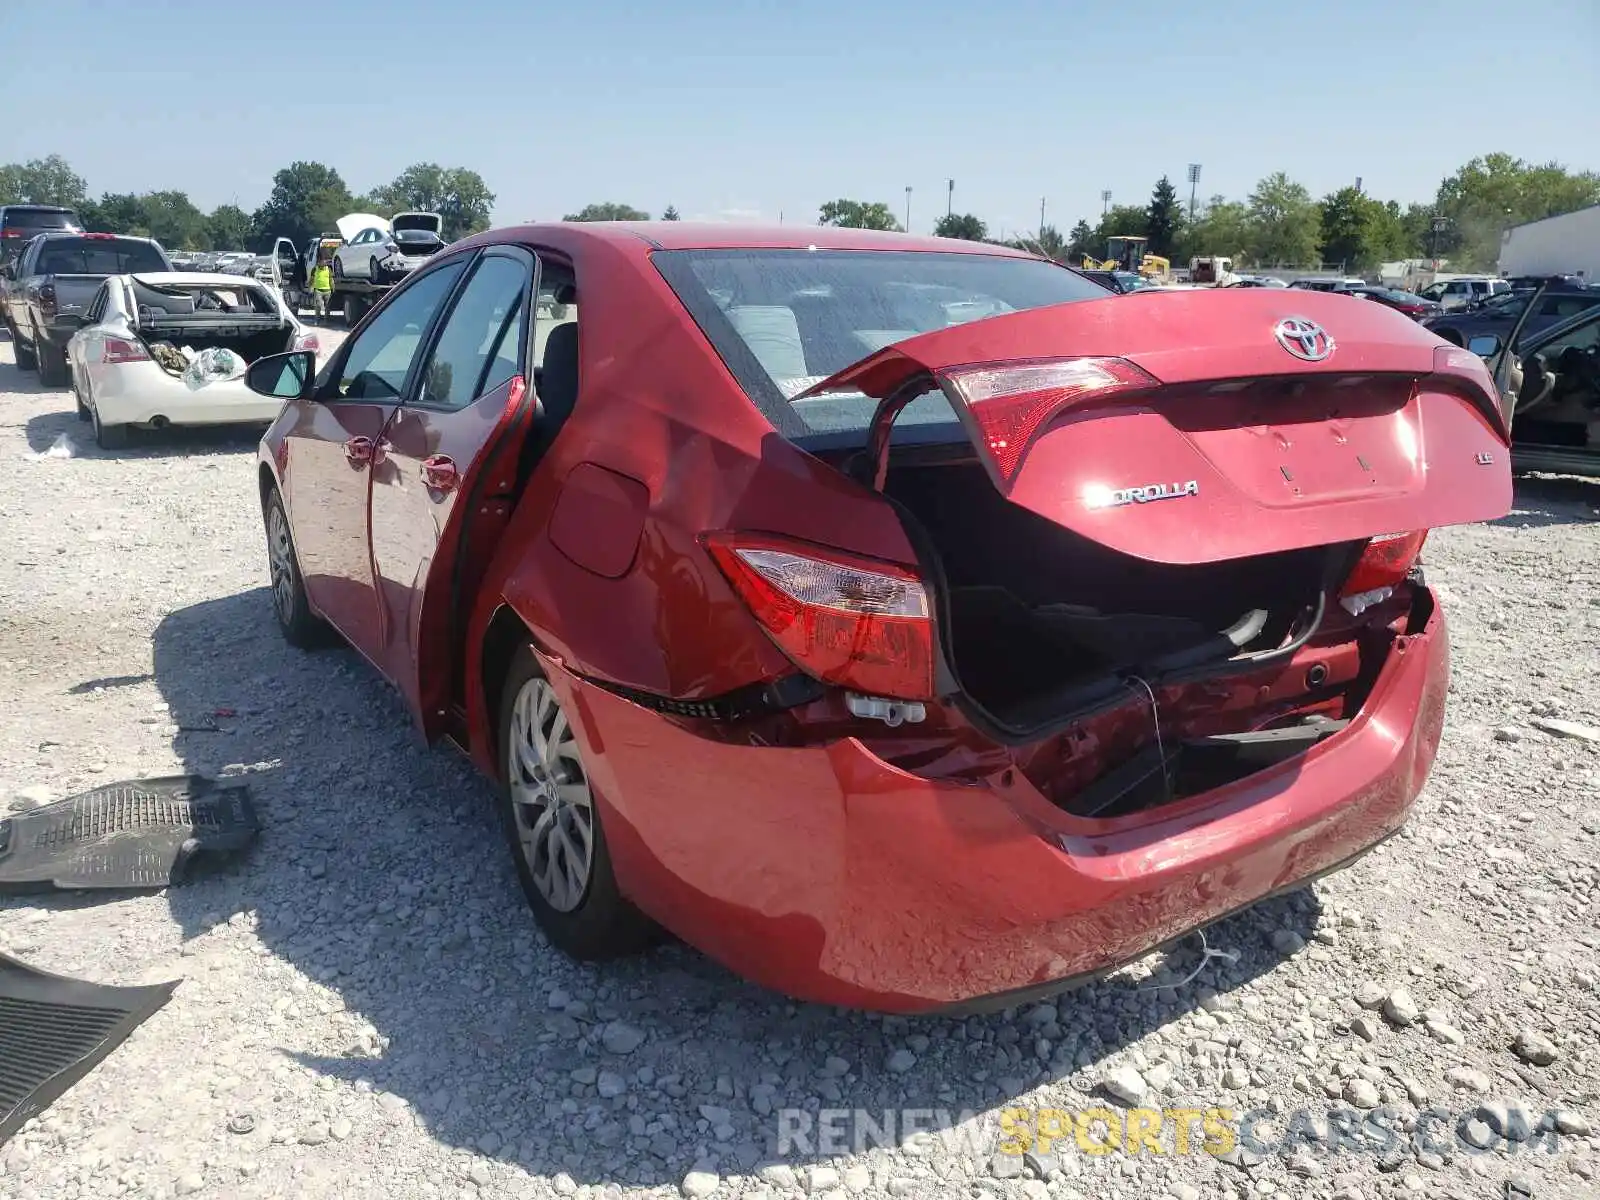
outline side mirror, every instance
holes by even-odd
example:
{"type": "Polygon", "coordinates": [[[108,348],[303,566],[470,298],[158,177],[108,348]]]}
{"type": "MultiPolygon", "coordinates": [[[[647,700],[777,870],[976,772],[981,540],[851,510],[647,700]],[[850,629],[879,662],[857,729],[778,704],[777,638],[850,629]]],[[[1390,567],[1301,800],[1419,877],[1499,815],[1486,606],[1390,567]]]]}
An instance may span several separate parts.
{"type": "Polygon", "coordinates": [[[308,398],[315,375],[316,357],[314,351],[294,351],[269,356],[256,360],[247,368],[244,378],[247,387],[260,395],[283,400],[308,398]]]}
{"type": "Polygon", "coordinates": [[[1471,353],[1486,359],[1495,355],[1500,349],[1500,339],[1493,335],[1479,335],[1470,340],[1467,347],[1471,353]]]}

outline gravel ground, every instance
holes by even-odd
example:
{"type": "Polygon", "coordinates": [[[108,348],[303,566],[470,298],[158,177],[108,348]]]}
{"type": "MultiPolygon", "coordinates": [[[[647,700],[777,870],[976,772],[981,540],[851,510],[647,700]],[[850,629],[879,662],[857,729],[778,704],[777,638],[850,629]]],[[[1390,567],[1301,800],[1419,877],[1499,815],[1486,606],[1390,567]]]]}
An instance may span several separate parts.
{"type": "Polygon", "coordinates": [[[306,655],[283,646],[270,615],[250,434],[168,435],[114,455],[97,451],[64,392],[44,392],[0,343],[0,663],[9,687],[0,739],[0,807],[22,808],[117,778],[186,770],[247,776],[269,827],[251,857],[204,881],[157,896],[0,900],[0,948],[46,969],[114,983],[183,979],[172,1003],[0,1152],[2,1200],[198,1195],[235,1198],[879,1195],[945,1197],[1572,1197],[1600,1195],[1600,936],[1600,699],[1593,688],[1600,648],[1600,487],[1568,479],[1525,484],[1508,520],[1435,535],[1427,559],[1454,620],[1456,686],[1435,775],[1407,831],[1345,873],[1211,929],[1206,960],[1198,939],[1057,1002],[994,1017],[904,1021],[795,1005],[747,985],[679,945],[601,971],[576,967],[545,946],[525,911],[490,816],[488,790],[456,753],[418,745],[397,699],[348,651],[306,655]],[[1263,1113],[1257,1141],[1178,1153],[1170,1122],[1136,1153],[1087,1154],[1075,1142],[1008,1155],[994,1124],[1005,1108],[1080,1110],[1136,1104],[1263,1113]],[[891,1136],[878,1145],[778,1137],[824,1110],[908,1108],[978,1116],[949,1136],[891,1136]],[[1514,1109],[1560,1124],[1529,1141],[1514,1109]],[[1538,727],[1551,715],[1588,726],[1555,735],[1538,727]],[[1314,1152],[1332,1129],[1347,1133],[1339,1153],[1314,1152]],[[35,457],[66,434],[73,457],[35,457]],[[181,732],[224,709],[217,732],[181,732]]]}

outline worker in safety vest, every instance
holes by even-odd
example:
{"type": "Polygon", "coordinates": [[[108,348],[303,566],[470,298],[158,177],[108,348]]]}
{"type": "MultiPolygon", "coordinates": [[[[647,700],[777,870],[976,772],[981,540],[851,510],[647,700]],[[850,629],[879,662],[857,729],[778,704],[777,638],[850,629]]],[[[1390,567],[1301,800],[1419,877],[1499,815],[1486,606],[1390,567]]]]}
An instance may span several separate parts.
{"type": "Polygon", "coordinates": [[[332,272],[326,261],[319,261],[312,272],[311,287],[315,310],[319,320],[326,319],[328,311],[328,306],[332,288],[332,272]]]}

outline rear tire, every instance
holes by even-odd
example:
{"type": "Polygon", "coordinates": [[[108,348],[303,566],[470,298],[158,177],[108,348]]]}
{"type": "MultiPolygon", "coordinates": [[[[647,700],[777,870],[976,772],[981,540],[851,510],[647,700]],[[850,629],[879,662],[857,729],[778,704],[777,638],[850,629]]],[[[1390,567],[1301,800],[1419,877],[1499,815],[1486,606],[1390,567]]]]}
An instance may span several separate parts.
{"type": "Polygon", "coordinates": [[[70,378],[64,349],[57,349],[41,339],[38,344],[37,356],[40,381],[43,386],[51,388],[60,388],[66,386],[70,378]]]}
{"type": "Polygon", "coordinates": [[[374,258],[369,261],[369,278],[372,283],[376,284],[380,282],[380,271],[378,259],[374,258]]]}
{"type": "Polygon", "coordinates": [[[126,448],[131,440],[129,427],[125,424],[102,424],[97,408],[90,408],[90,415],[96,443],[101,449],[110,450],[126,448]]]}
{"type": "Polygon", "coordinates": [[[287,513],[277,489],[273,488],[268,495],[264,511],[264,518],[274,612],[284,639],[292,646],[306,650],[319,648],[331,642],[331,629],[313,613],[304,587],[287,513]]]}
{"type": "Polygon", "coordinates": [[[513,656],[501,700],[498,726],[501,769],[499,805],[503,827],[525,898],[543,932],[558,949],[579,961],[602,961],[638,953],[651,945],[659,933],[654,924],[619,892],[600,816],[567,714],[526,644],[513,656]]]}

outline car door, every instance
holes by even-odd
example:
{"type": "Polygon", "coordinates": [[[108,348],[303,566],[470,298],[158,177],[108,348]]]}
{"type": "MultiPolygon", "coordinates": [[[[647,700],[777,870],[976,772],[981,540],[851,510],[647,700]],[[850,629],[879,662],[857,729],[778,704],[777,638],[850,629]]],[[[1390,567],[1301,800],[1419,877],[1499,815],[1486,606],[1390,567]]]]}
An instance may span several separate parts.
{"type": "Polygon", "coordinates": [[[382,647],[367,536],[367,506],[372,467],[384,459],[383,432],[398,405],[432,327],[466,269],[471,256],[459,256],[412,277],[369,316],[336,353],[319,378],[311,399],[290,402],[280,470],[288,489],[289,513],[304,584],[312,605],[375,665],[382,665],[382,647]]]}
{"type": "Polygon", "coordinates": [[[538,266],[535,256],[520,247],[498,246],[484,251],[435,332],[403,405],[396,410],[385,433],[386,459],[373,470],[369,523],[384,671],[405,697],[424,732],[431,738],[442,728],[455,692],[461,629],[473,590],[510,510],[522,442],[532,420],[534,405],[528,386],[528,337],[538,266]]]}

